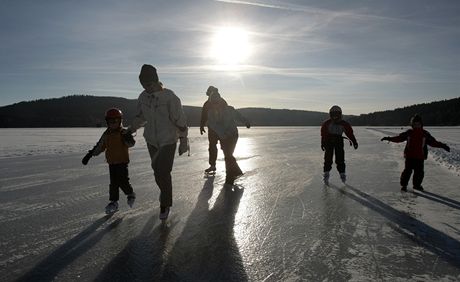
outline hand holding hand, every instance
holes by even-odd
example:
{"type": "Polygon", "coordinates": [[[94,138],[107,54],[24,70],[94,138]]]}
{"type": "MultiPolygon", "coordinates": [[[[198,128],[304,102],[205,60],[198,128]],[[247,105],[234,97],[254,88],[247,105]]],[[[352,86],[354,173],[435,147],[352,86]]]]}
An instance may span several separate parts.
{"type": "Polygon", "coordinates": [[[127,131],[122,132],[122,137],[125,144],[129,147],[130,147],[134,146],[136,141],[135,140],[130,130],[125,130],[127,131]]]}

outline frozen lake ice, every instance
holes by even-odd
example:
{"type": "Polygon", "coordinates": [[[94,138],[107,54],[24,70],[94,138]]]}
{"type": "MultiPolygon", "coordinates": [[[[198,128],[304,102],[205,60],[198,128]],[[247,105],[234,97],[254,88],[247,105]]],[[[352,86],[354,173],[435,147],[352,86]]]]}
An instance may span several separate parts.
{"type": "Polygon", "coordinates": [[[347,185],[342,185],[334,166],[329,188],[321,183],[323,153],[320,148],[319,127],[240,128],[240,136],[235,155],[245,174],[234,189],[223,188],[225,178],[223,156],[220,150],[216,177],[204,178],[203,171],[207,166],[207,137],[199,135],[199,128],[191,128],[191,156],[176,156],[173,172],[174,205],[168,222],[162,225],[159,220],[158,189],[155,185],[145,142],[139,133],[136,146],[131,151],[130,178],[138,199],[131,210],[121,194],[120,211],[107,217],[103,212],[108,200],[108,167],[102,156],[91,159],[88,166],[81,165],[81,158],[95,143],[104,129],[0,129],[0,216],[1,230],[0,275],[3,281],[73,280],[123,281],[195,280],[214,281],[230,280],[241,281],[326,281],[398,280],[459,281],[460,275],[460,127],[427,128],[433,136],[451,147],[451,154],[431,147],[425,166],[424,192],[410,192],[402,194],[399,190],[399,176],[403,167],[403,145],[378,141],[381,137],[402,132],[400,127],[355,127],[355,133],[359,143],[358,151],[346,146],[347,185]]]}

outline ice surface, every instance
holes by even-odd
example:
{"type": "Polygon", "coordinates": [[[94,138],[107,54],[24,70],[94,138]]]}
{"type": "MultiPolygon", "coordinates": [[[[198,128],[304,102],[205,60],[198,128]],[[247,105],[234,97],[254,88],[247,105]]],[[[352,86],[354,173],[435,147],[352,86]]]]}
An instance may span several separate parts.
{"type": "Polygon", "coordinates": [[[452,150],[450,154],[430,147],[430,157],[425,163],[425,192],[410,192],[402,194],[399,190],[399,176],[403,166],[402,150],[404,145],[378,141],[381,137],[402,132],[402,128],[360,127],[355,128],[359,149],[346,148],[348,185],[343,185],[335,168],[331,172],[330,187],[321,184],[323,154],[319,145],[319,127],[240,129],[240,136],[235,155],[245,174],[234,189],[224,189],[224,161],[220,150],[215,177],[203,178],[203,170],[208,167],[207,136],[200,136],[197,128],[191,128],[191,157],[176,156],[173,172],[174,204],[169,221],[164,225],[159,222],[158,190],[154,182],[148,153],[140,131],[135,148],[131,152],[130,177],[137,196],[135,206],[130,210],[121,194],[120,211],[107,217],[103,212],[108,200],[108,168],[102,156],[91,159],[88,166],[81,166],[81,159],[97,140],[104,129],[0,129],[0,245],[0,277],[5,281],[55,280],[59,281],[90,280],[111,281],[136,280],[157,281],[162,280],[313,281],[414,280],[458,281],[460,277],[460,185],[459,166],[460,128],[427,128],[437,140],[448,143],[452,150]]]}

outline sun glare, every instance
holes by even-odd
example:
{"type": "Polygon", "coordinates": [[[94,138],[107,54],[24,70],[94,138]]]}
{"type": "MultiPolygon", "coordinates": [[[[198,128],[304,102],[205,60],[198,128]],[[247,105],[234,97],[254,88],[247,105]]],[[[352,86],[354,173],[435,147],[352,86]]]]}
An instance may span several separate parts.
{"type": "Polygon", "coordinates": [[[248,58],[251,54],[252,50],[251,45],[249,39],[249,35],[247,31],[243,29],[239,28],[235,28],[225,27],[226,28],[221,28],[216,31],[213,36],[210,48],[210,56],[215,60],[217,64],[221,65],[236,66],[245,63],[248,58]]]}

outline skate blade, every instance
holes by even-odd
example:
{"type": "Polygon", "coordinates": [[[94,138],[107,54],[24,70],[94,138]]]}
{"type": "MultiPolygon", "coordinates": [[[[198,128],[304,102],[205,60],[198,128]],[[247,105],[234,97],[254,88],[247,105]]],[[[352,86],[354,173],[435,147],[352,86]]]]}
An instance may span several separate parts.
{"type": "Polygon", "coordinates": [[[117,210],[111,211],[105,211],[106,215],[112,215],[119,211],[118,208],[117,210]]]}

